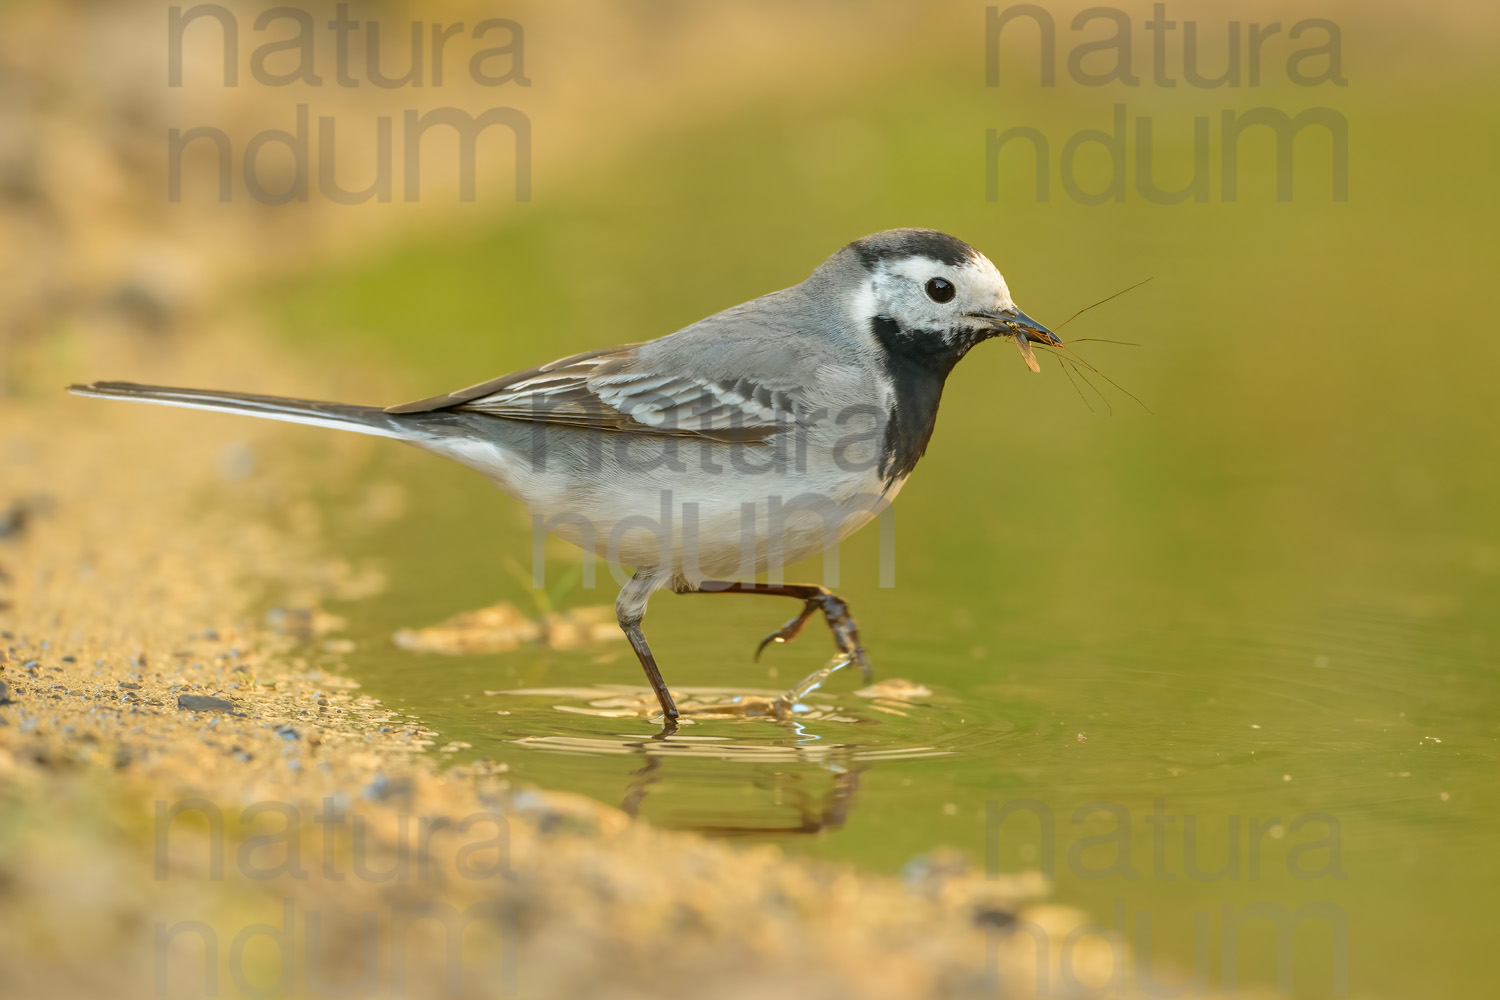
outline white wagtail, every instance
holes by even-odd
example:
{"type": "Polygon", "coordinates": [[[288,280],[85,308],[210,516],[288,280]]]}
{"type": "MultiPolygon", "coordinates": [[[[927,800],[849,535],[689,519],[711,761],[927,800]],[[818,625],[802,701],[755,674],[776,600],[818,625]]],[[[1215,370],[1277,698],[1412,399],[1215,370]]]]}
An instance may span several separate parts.
{"type": "Polygon", "coordinates": [[[530,510],[536,525],[634,570],[617,597],[616,613],[670,725],[679,714],[640,628],[649,596],[656,591],[774,594],[804,601],[803,611],[760,644],[791,640],[821,610],[841,653],[870,672],[846,603],[821,585],[752,582],[762,572],[779,581],[782,565],[819,553],[867,523],[892,501],[928,446],[946,376],[977,343],[998,336],[1011,337],[1034,371],[1031,342],[1060,347],[1058,337],[1015,307],[1003,276],[987,258],[955,237],[925,229],[897,229],[866,236],[838,250],[799,284],[717,313],[659,339],[578,354],[436,397],[389,408],[115,382],[70,386],[75,394],[238,413],[394,438],[473,467],[530,510]]]}

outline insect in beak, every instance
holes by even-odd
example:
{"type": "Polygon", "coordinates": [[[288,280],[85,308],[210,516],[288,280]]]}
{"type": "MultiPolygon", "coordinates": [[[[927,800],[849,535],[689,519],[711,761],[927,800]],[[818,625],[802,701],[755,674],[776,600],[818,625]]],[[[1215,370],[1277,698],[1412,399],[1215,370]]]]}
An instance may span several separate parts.
{"type": "Polygon", "coordinates": [[[1051,346],[1062,346],[1062,341],[1055,334],[1020,310],[1013,308],[990,312],[976,312],[969,315],[991,321],[1002,328],[1002,335],[1012,337],[1022,357],[1031,371],[1040,373],[1040,366],[1031,347],[1033,342],[1051,346]]]}

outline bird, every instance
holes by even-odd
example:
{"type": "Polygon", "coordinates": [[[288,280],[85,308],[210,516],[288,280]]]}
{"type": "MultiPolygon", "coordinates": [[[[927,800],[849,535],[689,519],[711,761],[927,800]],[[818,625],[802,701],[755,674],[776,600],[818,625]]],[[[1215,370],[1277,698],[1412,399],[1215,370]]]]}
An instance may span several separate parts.
{"type": "Polygon", "coordinates": [[[646,676],[666,725],[675,726],[681,714],[641,628],[649,599],[655,592],[765,594],[802,601],[801,610],[757,646],[793,640],[814,615],[822,614],[839,654],[871,676],[870,662],[847,602],[822,585],[780,582],[782,567],[823,551],[870,522],[892,503],[930,444],[946,377],[973,348],[992,338],[1011,338],[1032,371],[1039,370],[1030,345],[1063,346],[1057,335],[1016,307],[1004,278],[990,259],[962,240],[935,229],[905,228],[872,233],[840,247],[799,283],[723,310],[659,338],[579,353],[438,396],[388,407],[107,381],[69,386],[77,395],[236,413],[391,438],[470,466],[531,511],[534,526],[603,556],[621,586],[615,615],[646,676]]]}

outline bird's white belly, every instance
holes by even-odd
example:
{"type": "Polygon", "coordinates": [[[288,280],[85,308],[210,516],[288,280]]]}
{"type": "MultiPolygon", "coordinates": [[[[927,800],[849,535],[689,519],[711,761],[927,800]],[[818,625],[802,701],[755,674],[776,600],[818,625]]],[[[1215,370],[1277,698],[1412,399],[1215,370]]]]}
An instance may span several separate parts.
{"type": "Polygon", "coordinates": [[[534,530],[559,536],[623,569],[658,568],[693,584],[709,579],[749,579],[821,552],[857,531],[890,505],[903,482],[885,483],[871,462],[834,462],[813,448],[787,470],[747,471],[723,460],[724,452],[700,462],[686,451],[680,468],[647,468],[647,462],[607,462],[597,468],[571,468],[559,463],[538,471],[531,462],[499,447],[470,441],[462,454],[448,454],[479,470],[532,511],[534,530]]]}
{"type": "Polygon", "coordinates": [[[617,483],[608,490],[591,490],[573,499],[554,497],[532,509],[541,529],[554,533],[623,567],[660,567],[693,584],[706,579],[747,579],[821,552],[862,527],[887,507],[896,489],[882,493],[882,485],[875,477],[841,480],[776,479],[734,485],[678,477],[645,483],[617,483]]]}

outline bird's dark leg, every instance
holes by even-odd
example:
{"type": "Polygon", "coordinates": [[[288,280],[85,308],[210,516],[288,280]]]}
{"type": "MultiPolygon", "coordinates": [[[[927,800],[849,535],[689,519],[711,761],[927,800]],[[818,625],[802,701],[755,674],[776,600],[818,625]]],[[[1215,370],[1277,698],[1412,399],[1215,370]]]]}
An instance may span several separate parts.
{"type": "Polygon", "coordinates": [[[617,619],[636,654],[663,712],[665,724],[675,728],[679,714],[671,694],[664,681],[640,626],[650,594],[662,584],[661,578],[639,570],[621,591],[616,603],[617,619]]]}
{"type": "Polygon", "coordinates": [[[631,622],[621,621],[621,625],[639,660],[667,721],[675,724],[679,714],[669,690],[666,685],[640,627],[639,621],[631,622]]]}
{"type": "Polygon", "coordinates": [[[774,642],[783,643],[793,640],[815,612],[822,611],[832,634],[836,648],[860,667],[867,683],[873,678],[873,671],[860,641],[857,626],[845,601],[822,586],[809,584],[763,584],[732,582],[706,581],[694,589],[697,593],[716,593],[758,594],[795,598],[805,602],[801,612],[763,640],[756,649],[756,660],[766,646],[774,642]]]}

